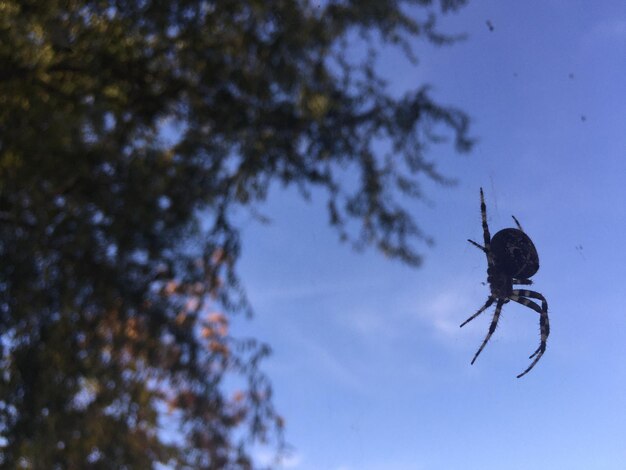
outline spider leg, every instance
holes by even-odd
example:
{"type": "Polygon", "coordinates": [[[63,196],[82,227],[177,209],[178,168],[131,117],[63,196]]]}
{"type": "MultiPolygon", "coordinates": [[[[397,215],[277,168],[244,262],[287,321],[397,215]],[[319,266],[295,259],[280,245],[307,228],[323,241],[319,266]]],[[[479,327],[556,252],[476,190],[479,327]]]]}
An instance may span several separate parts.
{"type": "Polygon", "coordinates": [[[538,354],[542,349],[542,344],[545,351],[545,344],[549,335],[550,329],[549,325],[548,308],[547,302],[544,296],[534,291],[523,290],[521,295],[532,298],[541,300],[542,302],[540,322],[540,325],[542,337],[542,342],[537,349],[529,358],[531,358],[538,354]],[[544,337],[544,331],[545,333],[545,340],[544,337]]]}
{"type": "Polygon", "coordinates": [[[535,349],[535,352],[529,356],[529,359],[532,359],[534,357],[540,352],[541,348],[542,347],[538,347],[536,351],[535,349]]]}
{"type": "Polygon", "coordinates": [[[485,310],[492,305],[495,300],[495,298],[491,296],[489,296],[489,297],[485,304],[474,314],[466,320],[459,326],[462,327],[469,322],[478,316],[485,310]]]}
{"type": "Polygon", "coordinates": [[[481,215],[483,232],[485,252],[490,252],[490,242],[491,238],[488,226],[487,219],[486,206],[482,187],[480,188],[481,204],[481,215]]]}
{"type": "Polygon", "coordinates": [[[502,307],[504,303],[504,299],[499,299],[496,307],[492,321],[487,334],[483,342],[470,363],[473,364],[486,345],[496,328],[500,315],[502,307]]]}
{"type": "Polygon", "coordinates": [[[513,284],[528,285],[534,284],[533,283],[533,281],[529,279],[519,279],[513,278],[512,281],[513,284]]]}
{"type": "Polygon", "coordinates": [[[524,231],[516,217],[512,215],[512,217],[514,220],[517,226],[520,231],[524,232],[524,231]]]}
{"type": "Polygon", "coordinates": [[[512,294],[509,298],[536,311],[536,312],[540,314],[540,332],[541,336],[539,348],[528,358],[530,359],[534,358],[534,359],[528,368],[516,377],[520,378],[531,370],[543,355],[545,351],[548,337],[550,332],[548,312],[548,305],[544,296],[534,291],[520,289],[512,290],[512,294]],[[526,297],[541,300],[542,305],[540,307],[534,302],[524,297],[526,297]]]}
{"type": "Polygon", "coordinates": [[[547,323],[547,329],[542,319],[545,318],[547,322],[547,310],[544,318],[542,311],[536,303],[522,297],[518,299],[511,299],[534,310],[540,314],[541,318],[539,322],[541,330],[541,341],[538,348],[527,358],[530,359],[535,358],[526,369],[526,370],[517,376],[518,379],[528,373],[537,363],[546,350],[546,342],[550,333],[550,325],[547,323]]]}
{"type": "Polygon", "coordinates": [[[480,249],[484,252],[486,252],[485,248],[474,241],[469,239],[467,241],[474,245],[475,246],[480,249]]]}

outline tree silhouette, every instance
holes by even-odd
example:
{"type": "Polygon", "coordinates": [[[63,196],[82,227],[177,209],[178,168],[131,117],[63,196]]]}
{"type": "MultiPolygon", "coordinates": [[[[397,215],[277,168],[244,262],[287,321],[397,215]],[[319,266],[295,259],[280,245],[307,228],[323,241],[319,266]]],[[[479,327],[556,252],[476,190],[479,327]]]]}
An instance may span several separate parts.
{"type": "Polygon", "coordinates": [[[424,87],[394,99],[375,69],[376,53],[383,42],[403,48],[410,60],[415,37],[443,45],[456,39],[435,30],[435,14],[459,8],[466,0],[331,0],[318,3],[304,0],[245,1],[197,0],[10,0],[0,3],[0,321],[2,374],[0,378],[0,463],[3,468],[151,468],[157,461],[178,468],[251,468],[250,443],[281,439],[282,420],[272,405],[270,384],[258,363],[270,351],[266,345],[230,334],[228,319],[231,314],[251,311],[235,271],[240,249],[239,233],[231,215],[238,206],[255,210],[273,183],[297,186],[305,198],[314,187],[327,191],[330,223],[355,247],[375,246],[389,256],[417,266],[421,259],[411,242],[428,239],[401,204],[402,194],[420,198],[419,177],[447,181],[425,157],[430,145],[449,135],[459,151],[469,150],[468,119],[461,111],[438,104],[424,87]],[[355,40],[368,54],[354,58],[355,40]],[[388,152],[374,151],[383,142],[388,152]],[[346,171],[359,177],[344,180],[346,171]]]}

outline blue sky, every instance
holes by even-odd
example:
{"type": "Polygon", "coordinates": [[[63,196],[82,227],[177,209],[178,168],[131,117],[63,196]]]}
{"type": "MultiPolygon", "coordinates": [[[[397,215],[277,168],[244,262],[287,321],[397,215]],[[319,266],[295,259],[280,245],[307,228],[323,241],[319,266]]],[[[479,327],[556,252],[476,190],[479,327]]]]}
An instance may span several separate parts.
{"type": "Polygon", "coordinates": [[[437,241],[434,247],[422,246],[423,267],[411,270],[372,251],[358,254],[341,244],[329,226],[321,194],[307,204],[293,191],[275,190],[261,211],[272,218],[271,225],[244,224],[241,273],[257,315],[251,321],[237,320],[234,328],[268,342],[275,351],[264,367],[273,380],[276,404],[286,419],[287,439],[294,449],[282,467],[301,470],[569,469],[626,469],[626,273],[626,4],[623,0],[588,2],[573,0],[478,0],[441,22],[446,32],[468,32],[468,40],[444,49],[418,43],[419,65],[413,68],[398,54],[385,54],[380,67],[389,71],[394,93],[431,83],[435,99],[460,107],[472,116],[472,133],[479,140],[471,155],[458,155],[449,147],[434,148],[430,155],[443,173],[460,181],[451,189],[424,180],[424,190],[432,203],[412,202],[416,222],[437,241]],[[538,314],[520,305],[506,304],[497,331],[473,367],[469,362],[488,330],[490,312],[460,329],[458,325],[477,310],[487,298],[485,256],[465,240],[481,238],[478,189],[485,189],[491,233],[512,225],[511,213],[516,215],[538,248],[541,264],[533,287],[547,297],[552,330],[546,354],[527,376],[517,379],[539,342],[538,314]]]}

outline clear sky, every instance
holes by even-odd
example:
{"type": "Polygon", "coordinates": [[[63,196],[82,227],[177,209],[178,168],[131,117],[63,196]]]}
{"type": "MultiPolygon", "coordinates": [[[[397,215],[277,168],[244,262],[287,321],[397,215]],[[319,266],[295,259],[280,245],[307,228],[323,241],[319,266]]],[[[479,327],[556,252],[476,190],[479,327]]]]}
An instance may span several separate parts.
{"type": "Polygon", "coordinates": [[[371,251],[359,255],[340,243],[328,223],[322,196],[307,204],[295,192],[276,190],[261,211],[273,219],[271,225],[245,224],[241,273],[257,315],[250,322],[236,321],[237,331],[268,341],[275,353],[263,366],[273,380],[276,404],[286,419],[287,439],[295,450],[282,467],[302,470],[573,469],[626,469],[626,2],[622,0],[477,0],[440,23],[447,32],[468,32],[467,41],[445,48],[417,45],[421,64],[413,68],[397,54],[385,55],[380,66],[389,71],[395,93],[431,82],[436,100],[460,107],[472,116],[472,133],[479,140],[471,155],[456,155],[449,145],[433,149],[431,156],[443,173],[460,181],[454,188],[423,182],[430,203],[414,202],[416,222],[437,241],[434,247],[420,246],[425,258],[422,268],[412,270],[371,251]],[[486,257],[465,239],[481,240],[479,186],[485,189],[491,233],[512,225],[511,214],[515,214],[535,243],[542,263],[533,287],[547,297],[552,330],[546,354],[529,374],[517,380],[539,343],[538,314],[512,302],[505,305],[498,330],[473,367],[469,363],[487,331],[492,310],[460,329],[458,325],[486,302],[486,257]]]}

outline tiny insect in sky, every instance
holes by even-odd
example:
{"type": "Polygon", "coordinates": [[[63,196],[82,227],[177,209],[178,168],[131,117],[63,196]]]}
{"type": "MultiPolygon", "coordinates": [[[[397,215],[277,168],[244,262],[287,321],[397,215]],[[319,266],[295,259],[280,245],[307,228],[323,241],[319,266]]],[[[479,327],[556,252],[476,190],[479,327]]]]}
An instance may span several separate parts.
{"type": "Polygon", "coordinates": [[[533,368],[545,352],[548,338],[550,332],[547,301],[543,295],[534,291],[523,289],[513,289],[513,284],[524,285],[529,285],[533,282],[529,279],[539,270],[539,258],[534,244],[522,228],[517,219],[513,216],[517,228],[504,228],[491,237],[488,226],[485,201],[482,187],[480,191],[481,203],[481,211],[484,246],[472,240],[467,240],[472,244],[484,252],[487,258],[487,279],[490,289],[490,294],[486,302],[479,310],[460,325],[461,327],[477,317],[496,301],[496,308],[487,334],[482,344],[472,359],[471,364],[475,362],[496,329],[503,305],[511,300],[519,303],[533,310],[539,314],[540,335],[540,345],[528,359],[534,359],[528,367],[517,378],[524,376],[533,368]],[[541,308],[536,302],[528,299],[535,299],[541,301],[541,308]]]}

